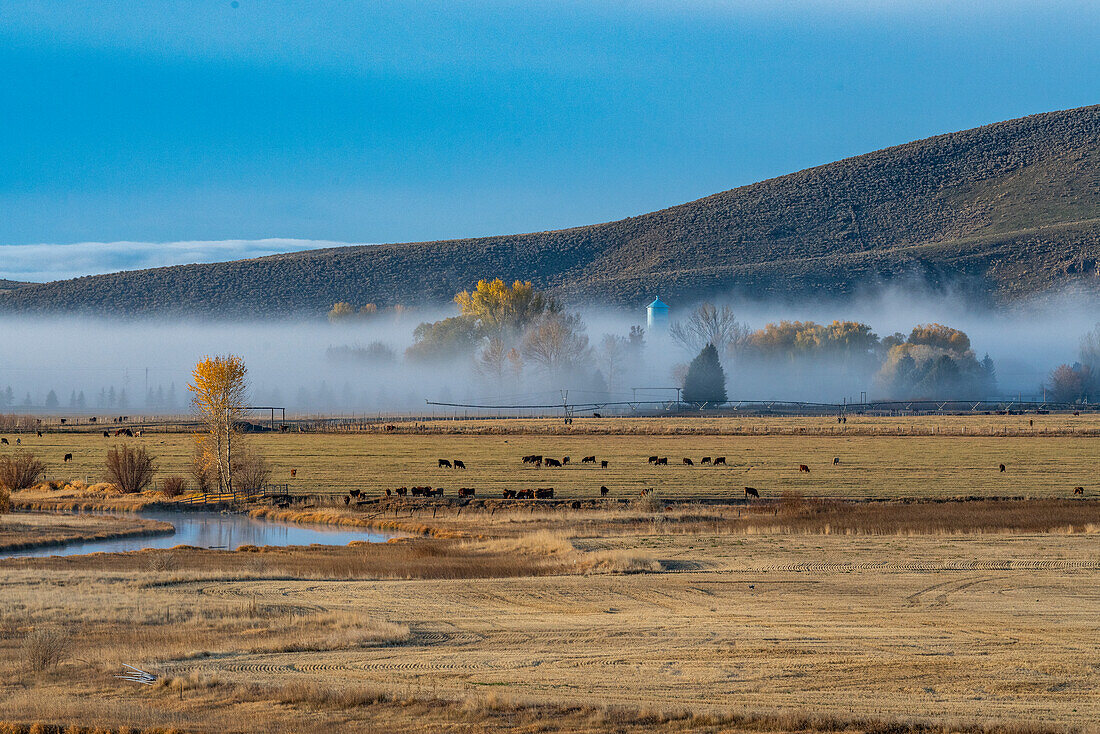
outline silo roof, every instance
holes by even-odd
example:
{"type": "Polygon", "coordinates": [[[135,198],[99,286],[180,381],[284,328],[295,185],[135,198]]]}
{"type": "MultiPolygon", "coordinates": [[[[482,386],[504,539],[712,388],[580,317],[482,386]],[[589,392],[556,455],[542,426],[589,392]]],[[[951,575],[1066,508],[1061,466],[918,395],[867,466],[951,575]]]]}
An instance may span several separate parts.
{"type": "Polygon", "coordinates": [[[647,308],[652,309],[667,309],[670,307],[664,303],[657,296],[654,301],[647,306],[647,308]]]}

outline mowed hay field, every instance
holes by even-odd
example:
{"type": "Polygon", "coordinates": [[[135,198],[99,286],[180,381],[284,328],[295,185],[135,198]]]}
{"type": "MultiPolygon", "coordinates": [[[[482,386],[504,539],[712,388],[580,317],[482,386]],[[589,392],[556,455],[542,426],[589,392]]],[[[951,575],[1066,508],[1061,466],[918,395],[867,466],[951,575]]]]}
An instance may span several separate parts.
{"type": "MultiPolygon", "coordinates": [[[[289,433],[251,435],[246,438],[273,465],[271,483],[289,485],[292,492],[342,494],[358,488],[369,497],[383,494],[386,488],[421,485],[445,488],[452,497],[460,487],[475,487],[478,496],[499,497],[503,490],[553,486],[561,499],[598,497],[601,485],[609,487],[611,499],[636,497],[642,489],[656,490],[663,499],[743,499],[745,486],[756,487],[765,499],[792,490],[807,496],[845,498],[1070,497],[1075,486],[1085,487],[1086,497],[1100,494],[1097,467],[1099,437],[1075,436],[722,435],[580,435],[397,433],[289,433]],[[521,463],[522,455],[570,456],[571,464],[561,469],[535,468],[521,463]],[[439,469],[438,458],[463,460],[467,470],[439,469]],[[700,466],[702,457],[726,456],[727,467],[700,466]],[[610,462],[607,469],[579,462],[588,455],[610,462]],[[668,456],[668,466],[653,466],[646,462],[650,455],[668,456]],[[693,459],[695,467],[684,466],[684,456],[693,459]],[[810,473],[799,472],[800,464],[808,465],[810,473]]],[[[22,447],[48,462],[48,479],[95,481],[101,477],[106,450],[121,442],[141,444],[157,457],[158,479],[175,474],[186,476],[195,440],[190,434],[148,433],[143,438],[119,439],[84,433],[23,435],[22,447]],[[73,462],[62,462],[65,453],[73,453],[73,462]]]]}

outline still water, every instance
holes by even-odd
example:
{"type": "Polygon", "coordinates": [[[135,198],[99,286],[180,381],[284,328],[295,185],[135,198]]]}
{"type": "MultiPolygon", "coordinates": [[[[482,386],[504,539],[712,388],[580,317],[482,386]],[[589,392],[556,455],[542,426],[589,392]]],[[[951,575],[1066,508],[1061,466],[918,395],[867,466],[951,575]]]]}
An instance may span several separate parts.
{"type": "Polygon", "coordinates": [[[85,554],[99,552],[122,552],[153,548],[168,548],[179,545],[232,550],[242,545],[277,546],[320,544],[327,545],[344,545],[352,541],[384,542],[395,535],[371,531],[335,526],[294,524],[252,518],[246,515],[209,512],[142,512],[135,516],[171,523],[176,528],[173,535],[125,538],[73,543],[68,545],[29,549],[0,554],[0,558],[85,554]]]}

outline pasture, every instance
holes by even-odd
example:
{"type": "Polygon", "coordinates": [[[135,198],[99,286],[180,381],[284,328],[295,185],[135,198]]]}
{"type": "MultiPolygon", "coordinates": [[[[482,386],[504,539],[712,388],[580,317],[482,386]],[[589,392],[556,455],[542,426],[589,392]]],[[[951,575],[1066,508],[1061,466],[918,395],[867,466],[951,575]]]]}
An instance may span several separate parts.
{"type": "MultiPolygon", "coordinates": [[[[1086,497],[1100,493],[1096,475],[1096,438],[1085,435],[826,435],[785,433],[790,426],[771,419],[772,432],[753,435],[690,434],[621,435],[594,433],[547,434],[529,433],[274,433],[249,435],[247,439],[272,465],[271,483],[290,485],[291,492],[340,495],[356,488],[373,498],[388,488],[426,485],[445,488],[454,497],[462,486],[474,488],[478,497],[500,497],[504,489],[555,487],[555,497],[570,499],[599,497],[601,485],[608,487],[610,499],[634,498],[644,489],[654,490],[664,499],[725,500],[744,498],[744,486],[757,487],[765,500],[793,490],[808,496],[847,498],[1068,497],[1076,486],[1084,487],[1086,497]],[[521,457],[533,454],[572,460],[561,469],[523,465],[521,457]],[[439,468],[440,459],[463,461],[467,470],[439,468]],[[725,467],[700,464],[707,457],[726,457],[725,467]],[[668,466],[654,466],[646,461],[652,454],[668,458],[668,466]],[[585,456],[596,456],[597,464],[580,464],[585,456]],[[683,465],[684,457],[691,458],[695,466],[683,465]]],[[[47,462],[49,480],[99,480],[107,448],[120,442],[140,442],[157,457],[157,476],[187,475],[194,443],[190,434],[147,432],[143,439],[109,438],[89,433],[22,435],[22,446],[47,462]],[[66,453],[74,454],[71,462],[62,461],[66,453]]],[[[515,428],[509,421],[479,424],[482,429],[503,430],[515,428]]]]}
{"type": "MultiPolygon", "coordinates": [[[[369,523],[378,506],[346,507],[338,496],[356,488],[370,499],[398,486],[443,486],[452,502],[437,514],[425,501],[392,498],[404,518],[440,536],[333,547],[194,549],[0,560],[0,722],[201,731],[730,732],[1089,732],[1100,722],[1100,668],[1094,651],[1100,632],[1100,484],[1095,477],[1095,421],[1083,428],[982,433],[976,418],[935,420],[901,435],[864,426],[834,435],[804,419],[768,419],[766,430],[744,431],[727,422],[702,431],[681,418],[611,434],[579,420],[572,431],[542,423],[471,421],[370,432],[258,434],[245,438],[273,464],[272,481],[304,494],[333,495],[298,518],[369,523]],[[475,487],[477,500],[499,498],[504,490],[547,487],[580,504],[457,502],[458,488],[475,487]],[[157,673],[158,683],[148,688],[112,677],[126,662],[157,673]],[[532,454],[572,459],[563,468],[536,468],[521,459],[532,454]],[[33,664],[50,643],[62,652],[56,660],[33,664]],[[763,497],[744,506],[744,486],[756,487],[763,497]],[[438,459],[461,460],[467,469],[441,468],[438,459]]],[[[48,479],[95,481],[110,445],[139,442],[158,458],[158,478],[187,472],[194,440],[189,434],[148,432],[143,437],[110,439],[91,433],[21,435],[22,445],[48,462],[48,479]]],[[[17,513],[2,520],[10,542],[20,533],[46,537],[102,530],[102,521],[17,513]]]]}

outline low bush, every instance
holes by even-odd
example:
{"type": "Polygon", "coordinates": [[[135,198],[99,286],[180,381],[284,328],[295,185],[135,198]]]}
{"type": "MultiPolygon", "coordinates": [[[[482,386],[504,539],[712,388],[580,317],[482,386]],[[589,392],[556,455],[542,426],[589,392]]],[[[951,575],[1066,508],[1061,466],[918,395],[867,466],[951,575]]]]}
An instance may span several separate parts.
{"type": "Polygon", "coordinates": [[[33,453],[18,451],[10,455],[0,456],[0,485],[10,492],[29,488],[34,486],[46,469],[45,463],[38,460],[33,453]]]}
{"type": "Polygon", "coordinates": [[[53,668],[68,657],[69,647],[69,637],[60,629],[36,629],[26,636],[23,645],[23,654],[26,667],[35,672],[40,672],[53,668]]]}
{"type": "Polygon", "coordinates": [[[178,476],[172,476],[164,479],[162,483],[162,492],[167,497],[176,497],[186,491],[188,484],[186,478],[178,476]]]}
{"type": "Polygon", "coordinates": [[[143,446],[135,447],[122,446],[113,448],[108,451],[106,462],[106,480],[118,487],[125,493],[135,493],[143,491],[151,484],[154,473],[154,458],[148,454],[143,446]]]}

